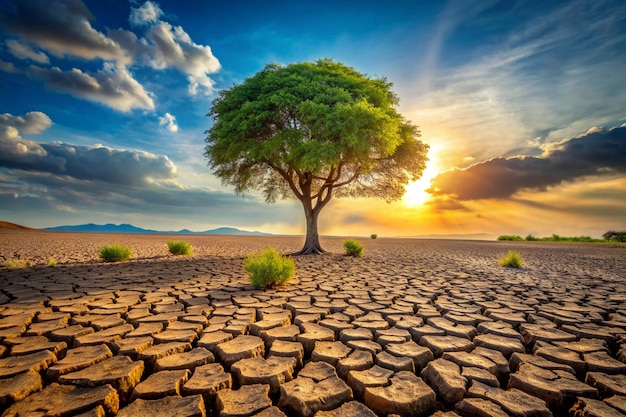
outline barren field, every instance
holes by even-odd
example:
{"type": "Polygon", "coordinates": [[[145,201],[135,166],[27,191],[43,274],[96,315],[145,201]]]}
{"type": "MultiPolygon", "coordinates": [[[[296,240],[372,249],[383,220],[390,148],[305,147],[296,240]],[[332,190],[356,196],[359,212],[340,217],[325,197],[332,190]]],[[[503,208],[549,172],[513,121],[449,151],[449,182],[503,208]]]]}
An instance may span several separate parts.
{"type": "Polygon", "coordinates": [[[363,238],[364,258],[344,257],[341,238],[321,239],[328,255],[296,257],[297,275],[294,282],[278,289],[256,290],[249,285],[241,264],[245,254],[272,245],[285,254],[299,250],[303,238],[146,235],[79,234],[8,230],[0,232],[0,266],[11,260],[28,261],[32,267],[15,269],[0,267],[0,407],[6,415],[145,415],[302,416],[447,415],[476,416],[523,415],[626,415],[626,247],[622,245],[533,242],[501,242],[363,238]],[[97,259],[100,247],[116,243],[132,247],[131,261],[106,265],[97,259]],[[192,244],[194,256],[179,258],[168,253],[167,240],[184,240],[192,244]],[[518,251],[525,263],[522,269],[502,268],[496,261],[509,250],[518,251]],[[46,266],[53,257],[58,266],[46,266]]]}

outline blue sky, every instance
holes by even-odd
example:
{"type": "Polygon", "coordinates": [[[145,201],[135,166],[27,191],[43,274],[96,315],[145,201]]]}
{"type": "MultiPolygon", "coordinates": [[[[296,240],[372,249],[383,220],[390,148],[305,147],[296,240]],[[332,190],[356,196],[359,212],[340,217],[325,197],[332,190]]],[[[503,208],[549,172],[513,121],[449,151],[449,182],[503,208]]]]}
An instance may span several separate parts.
{"type": "Polygon", "coordinates": [[[431,145],[430,162],[422,181],[410,186],[404,200],[391,204],[375,200],[334,200],[320,215],[321,234],[403,235],[471,233],[600,234],[609,229],[626,229],[626,88],[626,4],[622,1],[405,1],[227,2],[157,1],[3,0],[0,4],[0,219],[35,227],[88,223],[126,223],[162,230],[204,230],[225,225],[278,233],[303,233],[303,211],[294,200],[267,205],[257,193],[237,196],[212,175],[203,154],[205,132],[212,124],[206,115],[218,90],[240,83],[272,61],[282,64],[328,58],[340,61],[366,74],[389,78],[401,100],[400,111],[421,129],[423,141],[431,145]]]}

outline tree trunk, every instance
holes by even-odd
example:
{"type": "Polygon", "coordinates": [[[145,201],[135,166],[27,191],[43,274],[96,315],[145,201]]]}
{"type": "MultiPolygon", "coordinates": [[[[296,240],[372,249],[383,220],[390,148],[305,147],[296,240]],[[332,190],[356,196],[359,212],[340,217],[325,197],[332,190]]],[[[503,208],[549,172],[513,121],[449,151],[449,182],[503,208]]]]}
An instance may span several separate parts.
{"type": "Polygon", "coordinates": [[[309,202],[303,201],[303,205],[306,219],[306,236],[304,246],[300,251],[295,253],[295,255],[323,254],[327,252],[320,246],[317,222],[319,213],[321,211],[321,207],[312,208],[310,200],[309,202]]]}

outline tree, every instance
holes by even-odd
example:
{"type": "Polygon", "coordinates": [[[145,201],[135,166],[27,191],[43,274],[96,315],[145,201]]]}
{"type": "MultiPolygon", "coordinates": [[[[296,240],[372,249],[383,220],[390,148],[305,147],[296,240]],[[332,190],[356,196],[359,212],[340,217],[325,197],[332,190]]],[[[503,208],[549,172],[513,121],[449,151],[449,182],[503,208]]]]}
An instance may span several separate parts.
{"type": "Polygon", "coordinates": [[[602,235],[602,236],[605,240],[612,241],[622,242],[626,242],[626,231],[620,231],[622,232],[614,231],[607,231],[607,232],[602,235]]]}
{"type": "Polygon", "coordinates": [[[343,64],[324,59],[309,63],[298,63],[285,66],[272,63],[239,85],[222,91],[213,102],[209,114],[213,119],[213,125],[207,132],[205,154],[214,172],[224,184],[234,186],[236,194],[255,189],[262,191],[268,204],[280,199],[294,197],[302,203],[306,220],[306,239],[300,254],[324,253],[319,241],[317,221],[321,211],[333,197],[378,197],[391,201],[401,198],[407,183],[420,177],[425,167],[428,146],[420,141],[418,129],[397,112],[398,98],[391,89],[392,84],[383,78],[370,78],[343,64]]]}

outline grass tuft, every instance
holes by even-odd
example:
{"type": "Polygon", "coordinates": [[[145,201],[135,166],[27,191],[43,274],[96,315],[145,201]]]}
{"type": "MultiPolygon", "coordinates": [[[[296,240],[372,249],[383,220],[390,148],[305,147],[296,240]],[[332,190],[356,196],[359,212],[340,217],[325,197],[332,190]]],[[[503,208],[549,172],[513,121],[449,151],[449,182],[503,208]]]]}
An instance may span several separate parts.
{"type": "Polygon", "coordinates": [[[269,247],[260,252],[249,254],[245,259],[243,265],[244,269],[248,272],[251,284],[256,288],[265,287],[269,287],[282,284],[291,279],[295,274],[295,262],[291,258],[280,255],[274,247],[269,247]]]}
{"type": "Polygon", "coordinates": [[[344,241],[343,246],[346,251],[346,254],[349,256],[358,257],[362,257],[364,252],[363,245],[362,247],[361,243],[356,240],[352,239],[347,239],[349,240],[344,241]]]}
{"type": "Polygon", "coordinates": [[[125,261],[129,259],[131,255],[131,249],[128,247],[115,244],[110,246],[105,246],[100,249],[100,258],[105,262],[118,262],[125,261]]]}
{"type": "Polygon", "coordinates": [[[55,267],[57,264],[57,262],[55,258],[51,257],[50,257],[47,265],[49,266],[47,267],[55,267]]]}
{"type": "Polygon", "coordinates": [[[499,264],[504,267],[516,268],[520,268],[521,267],[523,263],[521,257],[518,252],[512,251],[510,251],[499,260],[499,264]]]}
{"type": "Polygon", "coordinates": [[[25,260],[21,260],[17,259],[19,260],[10,260],[6,261],[5,265],[10,269],[14,269],[27,268],[30,266],[29,262],[25,260]]]}
{"type": "Polygon", "coordinates": [[[377,239],[378,235],[376,234],[371,234],[370,237],[372,239],[377,239]]]}
{"type": "Polygon", "coordinates": [[[184,241],[168,241],[167,244],[170,253],[174,255],[183,255],[188,256],[192,255],[191,245],[184,241]]]}

